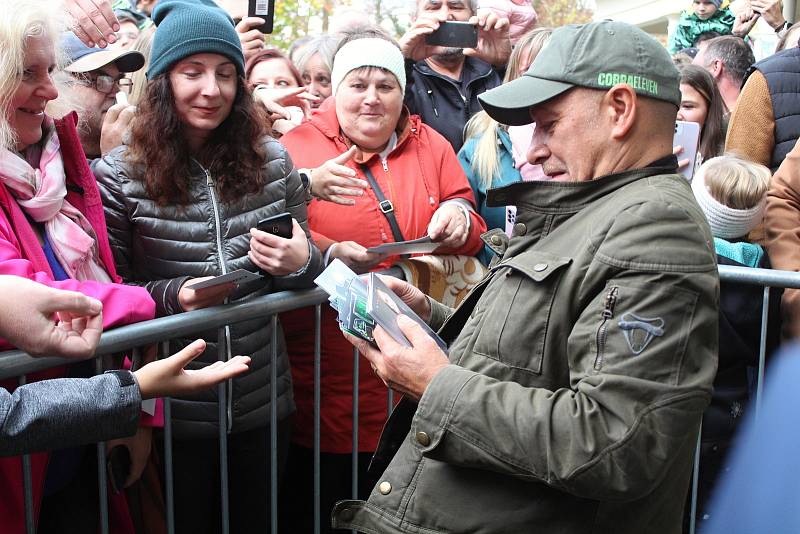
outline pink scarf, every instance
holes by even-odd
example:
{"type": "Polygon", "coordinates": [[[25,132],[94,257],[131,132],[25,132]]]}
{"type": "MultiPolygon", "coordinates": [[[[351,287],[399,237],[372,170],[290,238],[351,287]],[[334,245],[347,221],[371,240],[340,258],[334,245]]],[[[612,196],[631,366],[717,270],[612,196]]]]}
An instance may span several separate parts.
{"type": "Polygon", "coordinates": [[[83,214],[66,200],[66,177],[60,151],[60,145],[52,119],[46,117],[43,126],[43,139],[41,143],[27,148],[25,153],[26,159],[4,148],[0,148],[0,179],[9,190],[27,215],[37,222],[43,223],[46,235],[59,262],[70,277],[79,280],[91,280],[111,283],[111,278],[99,261],[94,230],[83,214]],[[33,168],[27,161],[38,162],[38,168],[33,168]]]}

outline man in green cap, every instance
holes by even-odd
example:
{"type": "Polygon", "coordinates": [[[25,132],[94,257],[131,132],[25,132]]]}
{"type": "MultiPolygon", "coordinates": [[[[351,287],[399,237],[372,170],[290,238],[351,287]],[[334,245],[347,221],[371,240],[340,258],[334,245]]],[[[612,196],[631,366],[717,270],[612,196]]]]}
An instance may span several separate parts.
{"type": "Polygon", "coordinates": [[[518,183],[489,192],[490,203],[517,205],[517,221],[510,241],[499,229],[483,236],[498,255],[488,274],[456,310],[443,307],[402,281],[386,282],[450,344],[446,355],[414,322],[400,316],[398,323],[412,347],[400,345],[381,329],[374,331],[378,349],[351,337],[381,379],[405,396],[390,418],[372,464],[377,481],[368,501],[339,501],[333,511],[333,526],[371,533],[680,533],[695,444],[716,368],[718,279],[711,232],[672,154],[673,128],[680,98],[678,74],[662,46],[641,31],[623,23],[601,22],[559,28],[525,75],[480,97],[489,115],[506,124],[537,123],[528,158],[555,181],[518,183]]]}

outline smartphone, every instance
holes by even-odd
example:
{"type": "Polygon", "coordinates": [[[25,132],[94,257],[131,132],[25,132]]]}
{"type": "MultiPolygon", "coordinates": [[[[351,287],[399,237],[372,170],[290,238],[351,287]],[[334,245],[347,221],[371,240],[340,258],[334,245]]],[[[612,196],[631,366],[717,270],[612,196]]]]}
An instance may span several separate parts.
{"type": "Polygon", "coordinates": [[[292,217],[290,213],[285,212],[283,213],[260,220],[257,225],[257,229],[289,240],[292,236],[292,217]]]}
{"type": "Polygon", "coordinates": [[[426,36],[426,42],[428,45],[452,47],[453,48],[473,48],[477,47],[478,37],[478,27],[467,22],[449,21],[443,21],[436,30],[426,36]]]}
{"type": "Polygon", "coordinates": [[[261,26],[254,28],[265,34],[271,34],[273,30],[274,14],[275,0],[249,0],[248,13],[248,17],[258,17],[263,19],[267,22],[261,26]]]}
{"type": "Polygon", "coordinates": [[[692,179],[696,163],[700,138],[700,125],[694,122],[676,121],[673,146],[679,146],[683,147],[683,151],[677,155],[679,160],[688,159],[689,163],[683,168],[679,172],[685,176],[688,180],[692,179]]]}
{"type": "Polygon", "coordinates": [[[129,475],[131,467],[131,460],[130,453],[127,447],[123,445],[117,445],[111,449],[107,455],[107,469],[109,482],[111,486],[112,491],[116,494],[120,493],[124,488],[124,484],[129,475]]]}

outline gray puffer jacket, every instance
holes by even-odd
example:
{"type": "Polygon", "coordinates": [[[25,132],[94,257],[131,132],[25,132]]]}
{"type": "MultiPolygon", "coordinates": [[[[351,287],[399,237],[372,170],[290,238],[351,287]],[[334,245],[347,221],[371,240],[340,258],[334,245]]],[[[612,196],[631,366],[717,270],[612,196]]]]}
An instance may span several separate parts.
{"type": "MultiPolygon", "coordinates": [[[[127,282],[145,286],[155,301],[159,317],[183,312],[177,298],[180,287],[189,278],[218,275],[238,269],[257,270],[248,257],[250,232],[260,219],[288,211],[309,235],[303,187],[286,151],[277,141],[270,138],[265,141],[267,157],[264,169],[269,178],[261,193],[245,195],[231,202],[222,202],[211,174],[197,162],[190,193],[192,200],[189,204],[160,206],[149,197],[141,180],[145,168],[127,162],[125,146],[118,147],[97,163],[94,169],[103,198],[109,235],[119,275],[127,282]]],[[[232,381],[227,394],[227,424],[230,432],[240,432],[263,426],[269,421],[271,332],[269,319],[255,319],[226,327],[227,358],[239,354],[252,356],[251,372],[232,381]]],[[[218,431],[217,390],[213,389],[172,401],[173,429],[177,438],[214,437],[218,431]]],[[[299,273],[281,277],[266,276],[261,280],[242,285],[231,295],[230,301],[244,300],[281,290],[309,287],[323,266],[319,250],[309,237],[311,256],[307,267],[299,273]]],[[[279,330],[277,338],[278,418],[283,419],[294,409],[288,360],[283,335],[279,330]]],[[[209,343],[206,352],[191,363],[189,368],[200,368],[218,360],[217,331],[197,334],[209,343]]],[[[169,349],[173,352],[188,344],[190,339],[173,340],[169,349]]]]}

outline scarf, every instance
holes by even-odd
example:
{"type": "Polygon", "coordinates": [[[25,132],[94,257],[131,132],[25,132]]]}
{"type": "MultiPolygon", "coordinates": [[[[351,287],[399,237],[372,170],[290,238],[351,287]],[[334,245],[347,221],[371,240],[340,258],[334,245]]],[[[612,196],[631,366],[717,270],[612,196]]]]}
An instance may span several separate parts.
{"type": "Polygon", "coordinates": [[[60,151],[60,145],[53,120],[46,116],[43,125],[43,138],[41,142],[26,149],[25,159],[5,148],[0,148],[0,180],[9,190],[25,213],[35,221],[43,224],[46,235],[60,264],[71,278],[79,280],[92,280],[111,283],[111,278],[99,261],[95,233],[89,222],[82,213],[66,200],[66,177],[60,151]],[[29,162],[38,162],[38,168],[34,168],[29,162]]]}

